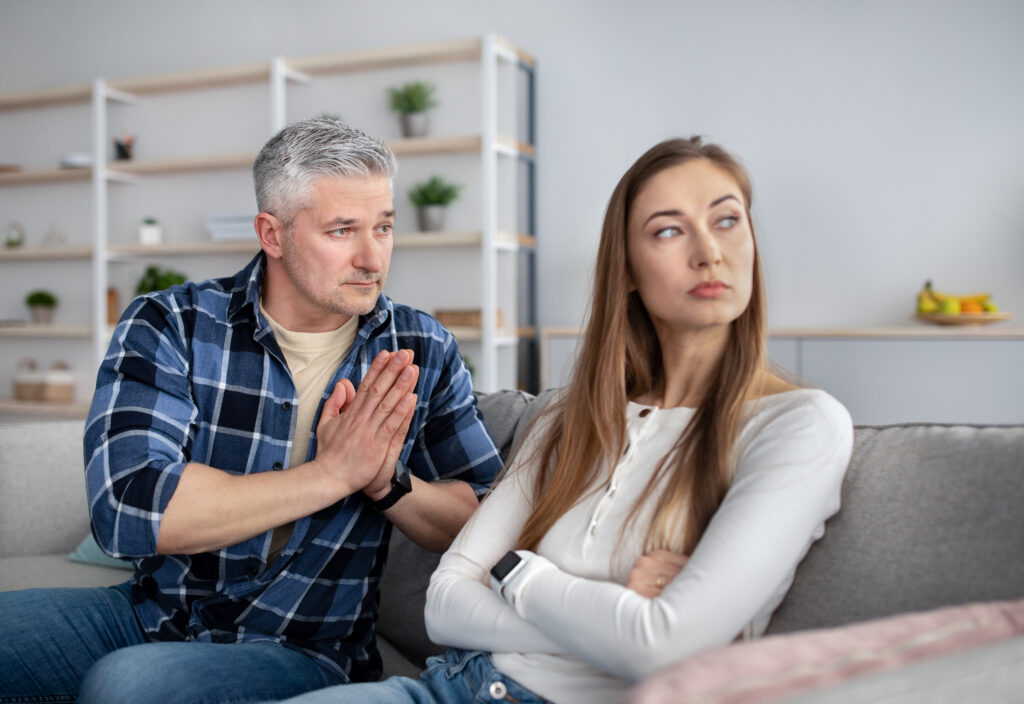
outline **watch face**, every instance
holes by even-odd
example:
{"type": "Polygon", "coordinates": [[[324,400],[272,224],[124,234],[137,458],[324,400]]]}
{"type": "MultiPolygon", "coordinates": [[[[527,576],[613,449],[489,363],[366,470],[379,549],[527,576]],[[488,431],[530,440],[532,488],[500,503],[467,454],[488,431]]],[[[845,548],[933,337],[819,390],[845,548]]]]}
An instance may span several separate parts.
{"type": "Polygon", "coordinates": [[[508,551],[494,566],[491,570],[492,577],[501,582],[522,559],[518,554],[513,551],[508,551]]]}
{"type": "Polygon", "coordinates": [[[392,483],[393,487],[401,487],[407,492],[411,491],[412,486],[410,473],[406,465],[399,459],[396,464],[394,477],[392,483]]]}

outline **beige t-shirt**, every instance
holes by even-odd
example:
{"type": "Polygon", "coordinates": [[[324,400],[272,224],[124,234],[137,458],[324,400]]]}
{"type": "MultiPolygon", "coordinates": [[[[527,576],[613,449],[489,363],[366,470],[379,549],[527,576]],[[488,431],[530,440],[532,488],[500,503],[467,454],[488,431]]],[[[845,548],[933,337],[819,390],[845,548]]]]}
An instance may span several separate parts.
{"type": "MultiPolygon", "coordinates": [[[[322,394],[336,371],[351,349],[358,328],[358,316],[353,316],[343,325],[335,330],[324,332],[296,332],[285,329],[268,314],[261,302],[260,311],[267,319],[292,375],[298,399],[291,449],[287,466],[292,467],[305,462],[313,428],[313,422],[322,394]]],[[[286,544],[291,535],[294,522],[275,528],[268,556],[268,564],[273,561],[286,544]]]]}

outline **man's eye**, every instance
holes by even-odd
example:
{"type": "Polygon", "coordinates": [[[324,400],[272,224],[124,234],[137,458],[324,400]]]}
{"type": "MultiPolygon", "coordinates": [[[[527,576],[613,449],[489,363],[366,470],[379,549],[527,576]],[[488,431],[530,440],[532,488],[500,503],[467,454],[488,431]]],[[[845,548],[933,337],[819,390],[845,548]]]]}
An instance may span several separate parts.
{"type": "Polygon", "coordinates": [[[391,234],[393,230],[393,225],[389,223],[385,223],[378,227],[378,232],[381,234],[391,234]]]}
{"type": "Polygon", "coordinates": [[[682,232],[680,228],[673,226],[662,228],[654,232],[654,237],[659,238],[669,238],[681,234],[682,232]]]}
{"type": "Polygon", "coordinates": [[[333,230],[328,233],[335,236],[342,237],[348,235],[350,231],[349,228],[340,228],[333,230]]]}

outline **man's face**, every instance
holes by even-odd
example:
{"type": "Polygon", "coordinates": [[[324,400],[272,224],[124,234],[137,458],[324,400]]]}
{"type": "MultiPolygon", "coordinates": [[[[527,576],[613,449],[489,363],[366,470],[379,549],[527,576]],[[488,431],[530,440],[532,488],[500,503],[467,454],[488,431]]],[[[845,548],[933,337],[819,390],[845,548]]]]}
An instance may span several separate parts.
{"type": "Polygon", "coordinates": [[[290,281],[295,299],[289,307],[299,315],[302,329],[312,330],[337,328],[337,315],[352,316],[367,313],[373,308],[385,284],[393,245],[392,230],[395,215],[389,181],[382,177],[323,177],[313,182],[311,203],[299,212],[282,242],[282,263],[290,281]]]}

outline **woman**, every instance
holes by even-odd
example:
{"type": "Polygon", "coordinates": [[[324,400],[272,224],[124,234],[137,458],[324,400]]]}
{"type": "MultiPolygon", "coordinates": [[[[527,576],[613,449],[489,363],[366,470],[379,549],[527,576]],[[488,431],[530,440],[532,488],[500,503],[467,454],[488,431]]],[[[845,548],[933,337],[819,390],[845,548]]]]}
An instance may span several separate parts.
{"type": "Polygon", "coordinates": [[[459,647],[431,661],[419,680],[397,677],[378,684],[341,686],[301,696],[293,702],[472,701],[474,696],[515,701],[616,702],[645,674],[705,648],[760,635],[789,587],[797,565],[839,506],[840,488],[852,448],[852,424],[846,409],[823,391],[795,388],[770,372],[765,359],[765,294],[750,214],[751,186],[744,169],[723,149],[696,139],[663,141],[644,154],[622,178],[611,197],[602,232],[590,318],[572,382],[539,419],[505,474],[440,562],[427,595],[426,621],[432,640],[459,647]]]}

